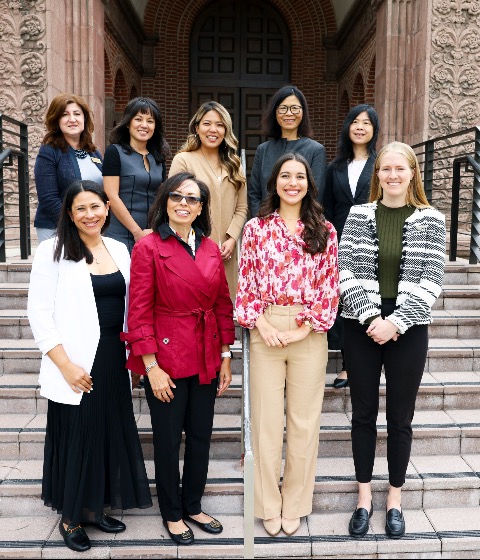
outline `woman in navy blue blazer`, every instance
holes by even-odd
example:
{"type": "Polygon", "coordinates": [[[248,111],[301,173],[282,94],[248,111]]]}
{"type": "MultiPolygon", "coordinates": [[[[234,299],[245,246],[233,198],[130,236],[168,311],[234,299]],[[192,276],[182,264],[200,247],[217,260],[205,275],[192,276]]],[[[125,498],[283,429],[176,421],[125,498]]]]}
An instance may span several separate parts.
{"type": "Polygon", "coordinates": [[[58,95],[53,99],[48,109],[45,120],[47,131],[37,156],[34,169],[35,182],[38,200],[38,204],[34,222],[39,242],[54,236],[64,196],[72,182],[76,180],[91,180],[102,185],[102,158],[92,141],[92,135],[94,127],[91,109],[81,97],[69,93],[58,95]]]}

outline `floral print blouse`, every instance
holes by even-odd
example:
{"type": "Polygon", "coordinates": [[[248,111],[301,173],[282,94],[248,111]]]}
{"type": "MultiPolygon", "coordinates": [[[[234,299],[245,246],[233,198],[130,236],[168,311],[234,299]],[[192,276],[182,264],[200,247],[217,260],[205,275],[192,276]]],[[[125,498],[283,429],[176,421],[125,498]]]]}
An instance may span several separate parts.
{"type": "Polygon", "coordinates": [[[304,227],[301,221],[297,222],[295,235],[291,234],[285,222],[276,211],[267,217],[251,219],[244,228],[236,301],[237,320],[242,327],[253,328],[258,318],[269,305],[286,305],[303,304],[304,310],[296,316],[296,321],[299,326],[308,319],[311,323],[315,332],[324,332],[331,328],[335,320],[339,299],[337,255],[337,235],[332,223],[325,221],[330,233],[325,252],[312,255],[305,251],[305,243],[301,237],[304,227]]]}

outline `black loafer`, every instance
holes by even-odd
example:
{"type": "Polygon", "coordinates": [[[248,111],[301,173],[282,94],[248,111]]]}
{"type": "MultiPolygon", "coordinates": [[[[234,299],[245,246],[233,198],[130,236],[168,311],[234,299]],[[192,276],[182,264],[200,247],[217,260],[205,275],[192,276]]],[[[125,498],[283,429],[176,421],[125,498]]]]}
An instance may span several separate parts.
{"type": "Polygon", "coordinates": [[[349,534],[353,537],[362,537],[368,532],[369,526],[369,520],[373,513],[373,502],[369,511],[364,508],[356,508],[350,520],[349,525],[349,534]]]}
{"type": "Polygon", "coordinates": [[[194,535],[191,529],[187,525],[188,529],[180,534],[175,534],[170,531],[167,521],[163,519],[163,524],[167,531],[170,537],[176,544],[181,545],[188,545],[193,544],[194,540],[194,535]]]}
{"type": "Polygon", "coordinates": [[[333,383],[333,387],[338,389],[339,388],[344,388],[348,386],[349,382],[348,378],[345,378],[345,379],[337,377],[334,381],[333,383]]]}
{"type": "Polygon", "coordinates": [[[126,525],[122,522],[118,520],[104,514],[99,522],[89,523],[87,524],[93,526],[106,533],[118,533],[123,531],[126,529],[126,525]]]}
{"type": "Polygon", "coordinates": [[[397,509],[393,508],[386,512],[386,516],[385,531],[388,536],[393,539],[397,539],[402,537],[405,533],[405,521],[402,512],[397,509]]]}
{"type": "Polygon", "coordinates": [[[70,525],[65,529],[62,521],[60,521],[59,526],[59,531],[63,538],[65,545],[70,549],[77,552],[84,552],[90,549],[91,547],[90,541],[85,531],[81,525],[70,525]]]}
{"type": "Polygon", "coordinates": [[[219,534],[223,531],[223,527],[221,523],[217,519],[213,518],[210,522],[206,523],[202,523],[187,515],[186,514],[186,519],[190,522],[194,524],[204,531],[211,534],[219,534]]]}

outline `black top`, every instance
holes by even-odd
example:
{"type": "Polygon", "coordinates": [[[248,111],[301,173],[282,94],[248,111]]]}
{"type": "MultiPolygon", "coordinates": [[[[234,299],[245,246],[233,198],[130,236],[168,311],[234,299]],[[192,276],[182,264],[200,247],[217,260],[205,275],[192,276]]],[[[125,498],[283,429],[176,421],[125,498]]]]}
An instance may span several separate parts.
{"type": "MultiPolygon", "coordinates": [[[[165,162],[157,163],[152,154],[148,154],[149,171],[146,170],[143,156],[135,151],[128,155],[119,144],[112,144],[106,148],[103,166],[103,176],[116,176],[120,177],[119,196],[129,212],[141,229],[146,229],[149,209],[155,198],[158,188],[166,176],[165,162]]],[[[110,226],[105,233],[106,236],[113,238],[126,244],[131,254],[134,243],[133,235],[124,227],[112,212],[110,226]]]]}
{"type": "Polygon", "coordinates": [[[102,275],[97,275],[91,274],[92,285],[98,313],[101,335],[119,335],[123,330],[125,307],[126,284],[122,274],[119,270],[113,273],[102,275]]]}

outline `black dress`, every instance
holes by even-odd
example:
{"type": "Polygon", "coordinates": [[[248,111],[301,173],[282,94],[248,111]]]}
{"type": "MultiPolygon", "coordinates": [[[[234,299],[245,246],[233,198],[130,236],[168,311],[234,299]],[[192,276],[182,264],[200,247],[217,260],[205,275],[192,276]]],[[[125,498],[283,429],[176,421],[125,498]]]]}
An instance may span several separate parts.
{"type": "Polygon", "coordinates": [[[152,503],[139,437],[134,417],[128,372],[125,368],[125,347],[119,336],[123,330],[125,283],[121,271],[105,275],[91,275],[98,314],[101,334],[91,374],[93,381],[93,390],[89,393],[84,393],[80,405],[67,405],[49,400],[44,455],[42,498],[45,504],[61,514],[63,522],[70,524],[85,522],[96,522],[101,518],[106,507],[117,510],[151,507],[152,503]]]}

